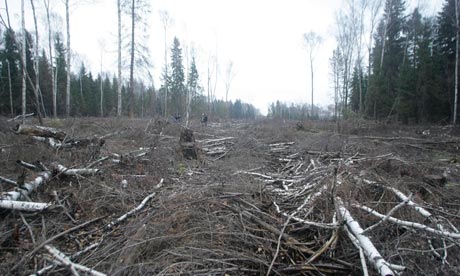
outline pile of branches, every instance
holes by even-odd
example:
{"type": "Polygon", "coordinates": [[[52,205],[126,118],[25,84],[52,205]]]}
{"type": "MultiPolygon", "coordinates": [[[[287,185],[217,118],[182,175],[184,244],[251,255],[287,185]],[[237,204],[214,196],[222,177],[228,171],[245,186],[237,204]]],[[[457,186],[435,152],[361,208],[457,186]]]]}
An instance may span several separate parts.
{"type": "MultiPolygon", "coordinates": [[[[427,180],[426,176],[416,174],[421,172],[416,168],[412,168],[410,163],[392,154],[388,154],[372,157],[365,157],[355,154],[307,151],[297,152],[293,148],[293,141],[267,145],[273,161],[262,172],[250,171],[238,172],[255,177],[267,184],[276,211],[285,218],[282,233],[307,231],[315,233],[310,241],[314,246],[307,257],[295,263],[299,266],[310,264],[315,260],[331,256],[350,263],[350,267],[364,275],[369,275],[369,264],[378,275],[399,275],[405,271],[415,275],[422,273],[458,273],[458,249],[460,234],[457,228],[459,221],[455,208],[435,204],[442,198],[447,198],[439,181],[428,183],[429,188],[423,188],[423,184],[412,186],[400,181],[402,171],[412,170],[412,176],[404,181],[416,181],[427,180]],[[399,164],[396,169],[399,175],[394,178],[378,169],[384,163],[386,167],[391,162],[399,164]],[[435,202],[425,202],[420,193],[430,194],[427,198],[435,202]]],[[[430,176],[428,180],[443,178],[430,176]]],[[[276,253],[273,260],[277,259],[276,253]]]]}
{"type": "MultiPolygon", "coordinates": [[[[191,160],[181,160],[177,175],[153,175],[148,166],[151,162],[164,161],[165,155],[155,154],[171,147],[174,139],[160,139],[151,147],[142,146],[116,153],[109,152],[89,163],[66,167],[55,162],[47,164],[19,161],[18,165],[27,169],[33,177],[14,180],[4,177],[0,179],[13,190],[3,192],[0,200],[1,208],[12,210],[15,222],[2,240],[2,247],[19,235],[31,238],[8,248],[17,254],[8,270],[39,275],[64,273],[99,275],[325,275],[382,275],[459,274],[458,244],[460,237],[457,209],[460,203],[456,195],[450,195],[445,183],[435,170],[420,167],[392,153],[370,156],[349,152],[326,152],[307,150],[296,141],[272,143],[253,148],[267,158],[265,165],[251,170],[225,171],[222,161],[203,165],[191,160]],[[52,185],[72,191],[59,193],[47,188],[52,185]],[[178,173],[188,166],[187,173],[178,173]]],[[[223,158],[233,148],[238,147],[239,137],[226,137],[197,141],[209,158],[223,158]]],[[[175,158],[169,158],[161,166],[174,168],[160,172],[174,172],[175,158]]]]}

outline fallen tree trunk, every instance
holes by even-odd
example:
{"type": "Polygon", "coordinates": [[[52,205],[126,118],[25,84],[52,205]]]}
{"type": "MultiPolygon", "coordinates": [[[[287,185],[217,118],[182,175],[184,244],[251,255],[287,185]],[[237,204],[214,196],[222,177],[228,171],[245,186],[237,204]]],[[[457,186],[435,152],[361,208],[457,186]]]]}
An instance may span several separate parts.
{"type": "MultiPolygon", "coordinates": [[[[122,222],[144,208],[147,203],[157,194],[154,192],[143,199],[143,200],[139,205],[110,223],[105,226],[106,229],[110,229],[114,227],[116,225],[122,222]]],[[[159,185],[158,183],[157,187],[161,187],[162,184],[164,180],[162,179],[161,178],[159,185]]]]}
{"type": "Polygon", "coordinates": [[[369,262],[371,262],[379,273],[383,276],[390,276],[394,275],[394,273],[387,264],[379,252],[375,247],[371,241],[367,236],[363,235],[363,230],[357,221],[352,217],[350,213],[345,207],[341,198],[337,197],[335,199],[336,206],[338,210],[338,213],[345,222],[348,229],[356,238],[364,252],[369,262]]]}
{"type": "Polygon", "coordinates": [[[18,187],[15,191],[5,192],[1,194],[0,199],[3,200],[13,200],[13,201],[22,199],[34,190],[45,183],[52,177],[52,173],[49,171],[42,171],[33,181],[26,183],[20,187],[18,187]]]}
{"type": "Polygon", "coordinates": [[[49,127],[37,126],[31,126],[18,124],[13,130],[16,134],[19,134],[31,136],[35,136],[49,138],[53,138],[61,141],[65,139],[68,135],[63,131],[53,128],[49,127]]]}
{"type": "Polygon", "coordinates": [[[22,211],[41,211],[45,210],[51,206],[53,205],[50,203],[45,203],[27,202],[23,201],[7,200],[0,200],[0,208],[15,210],[22,211]]]}
{"type": "Polygon", "coordinates": [[[53,246],[47,245],[44,246],[53,257],[56,262],[60,264],[68,267],[74,275],[79,275],[77,271],[78,270],[89,274],[95,276],[105,276],[106,274],[97,271],[82,265],[75,263],[70,260],[70,258],[60,251],[53,246]]]}
{"type": "Polygon", "coordinates": [[[446,231],[435,229],[426,225],[414,222],[402,220],[391,216],[387,216],[380,213],[366,206],[361,205],[357,204],[353,204],[353,207],[355,207],[363,210],[379,218],[385,218],[389,221],[399,225],[415,229],[423,230],[430,233],[435,234],[442,237],[449,238],[460,239],[460,233],[454,233],[446,231]]]}
{"type": "Polygon", "coordinates": [[[53,163],[52,166],[53,170],[61,174],[63,174],[67,176],[88,175],[94,175],[98,173],[99,173],[99,169],[84,168],[80,169],[71,169],[59,164],[55,163],[53,163]]]}

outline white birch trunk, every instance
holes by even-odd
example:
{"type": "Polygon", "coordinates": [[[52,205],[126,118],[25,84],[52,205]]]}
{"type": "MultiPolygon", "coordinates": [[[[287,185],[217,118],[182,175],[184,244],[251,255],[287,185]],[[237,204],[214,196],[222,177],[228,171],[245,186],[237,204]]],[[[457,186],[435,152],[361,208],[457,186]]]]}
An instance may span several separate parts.
{"type": "Polygon", "coordinates": [[[22,57],[21,55],[22,63],[22,123],[26,122],[25,121],[26,107],[26,76],[27,72],[26,59],[26,53],[27,41],[26,36],[25,21],[25,17],[24,0],[21,0],[21,22],[23,35],[22,46],[22,57]]]}
{"type": "Polygon", "coordinates": [[[51,178],[52,174],[50,171],[43,171],[32,181],[24,184],[24,185],[19,188],[18,187],[15,191],[5,192],[0,195],[0,199],[3,200],[19,200],[26,196],[34,190],[38,188],[40,186],[44,184],[51,178]]]}
{"type": "Polygon", "coordinates": [[[385,219],[396,224],[407,227],[415,229],[423,230],[430,233],[435,234],[442,237],[449,238],[460,239],[460,233],[454,233],[446,231],[435,229],[426,225],[414,222],[401,220],[390,216],[388,216],[381,214],[374,210],[368,207],[362,205],[356,204],[354,204],[353,207],[359,208],[379,218],[385,219]]]}
{"type": "Polygon", "coordinates": [[[121,69],[122,65],[121,56],[121,46],[122,42],[121,31],[121,5],[120,1],[122,0],[117,0],[117,4],[118,24],[118,80],[117,95],[118,99],[117,106],[117,115],[119,118],[122,114],[122,76],[121,69]]]}
{"type": "Polygon", "coordinates": [[[0,208],[15,210],[22,211],[43,211],[53,205],[50,203],[45,203],[27,202],[23,201],[7,200],[0,200],[0,208]]]}
{"type": "Polygon", "coordinates": [[[458,82],[459,66],[459,50],[460,29],[459,31],[460,26],[459,9],[458,4],[459,6],[459,1],[455,0],[455,6],[456,26],[456,45],[455,66],[455,89],[454,93],[453,122],[454,126],[456,124],[457,116],[458,91],[459,86],[458,82]]]}
{"type": "Polygon", "coordinates": [[[70,169],[62,165],[55,163],[52,164],[53,169],[67,176],[90,175],[94,175],[98,173],[99,171],[99,169],[82,168],[83,169],[70,169]]]}
{"type": "MultiPolygon", "coordinates": [[[[110,229],[114,227],[116,225],[122,222],[145,207],[145,205],[157,194],[154,192],[143,199],[143,201],[136,207],[125,214],[121,216],[117,219],[106,225],[105,228],[110,229]]],[[[159,184],[157,184],[156,188],[160,188],[162,186],[164,179],[161,179],[159,184]]]]}
{"type": "Polygon", "coordinates": [[[66,62],[67,67],[66,86],[66,117],[70,117],[70,84],[71,58],[71,52],[70,31],[70,25],[69,4],[69,0],[65,0],[66,16],[66,21],[67,41],[67,45],[66,62]]]}
{"type": "Polygon", "coordinates": [[[125,214],[121,216],[117,219],[113,221],[107,225],[106,226],[107,229],[111,229],[111,228],[127,219],[127,218],[131,216],[139,211],[144,208],[144,207],[147,203],[149,201],[157,194],[155,192],[144,198],[144,199],[137,207],[131,210],[125,214]]]}
{"type": "Polygon", "coordinates": [[[379,252],[375,247],[371,241],[367,236],[363,235],[363,230],[357,221],[353,218],[349,212],[345,207],[341,198],[337,197],[335,200],[336,206],[341,217],[346,223],[349,231],[355,236],[364,252],[369,262],[371,262],[379,273],[380,275],[385,276],[390,276],[395,274],[389,267],[379,252]]]}
{"type": "Polygon", "coordinates": [[[53,56],[52,47],[53,49],[52,40],[53,36],[52,35],[51,23],[50,6],[49,0],[44,0],[44,3],[46,12],[46,16],[48,28],[48,33],[49,61],[52,85],[52,99],[53,117],[56,118],[57,116],[57,93],[55,83],[55,76],[53,64],[53,56]]]}
{"type": "Polygon", "coordinates": [[[87,273],[90,275],[97,276],[105,276],[106,274],[97,271],[82,265],[72,262],[69,257],[54,247],[49,245],[45,245],[45,247],[48,251],[54,258],[56,262],[68,267],[75,275],[80,275],[75,271],[78,270],[87,273]]]}

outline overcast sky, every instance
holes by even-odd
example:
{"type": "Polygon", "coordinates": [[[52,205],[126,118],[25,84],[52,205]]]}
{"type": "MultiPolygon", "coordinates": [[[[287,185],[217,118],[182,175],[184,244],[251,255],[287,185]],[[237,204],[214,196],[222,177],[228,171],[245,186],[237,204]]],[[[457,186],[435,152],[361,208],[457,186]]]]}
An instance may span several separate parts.
{"type": "MultiPolygon", "coordinates": [[[[341,0],[185,0],[151,0],[151,12],[148,18],[150,39],[149,44],[153,66],[152,71],[155,86],[159,88],[161,84],[160,77],[164,62],[164,32],[159,14],[159,10],[166,10],[174,21],[173,25],[168,29],[167,44],[171,47],[174,36],[178,37],[184,49],[196,48],[197,63],[202,86],[206,88],[208,63],[211,57],[217,56],[219,67],[217,98],[225,99],[225,76],[226,66],[231,60],[236,74],[231,84],[229,99],[239,98],[253,104],[265,115],[269,103],[279,100],[284,102],[311,103],[310,91],[311,83],[307,52],[302,48],[302,34],[312,30],[322,36],[324,41],[315,59],[315,104],[326,106],[332,102],[329,72],[329,59],[335,46],[334,33],[335,13],[340,11],[341,0]]],[[[101,40],[105,41],[105,50],[103,56],[103,70],[116,72],[116,45],[117,19],[116,0],[99,0],[92,4],[73,6],[71,10],[71,38],[72,48],[96,74],[100,69],[101,51],[101,40]]],[[[435,14],[440,8],[444,0],[413,0],[408,2],[410,6],[421,5],[423,14],[435,14]]],[[[10,10],[15,25],[19,26],[20,18],[20,0],[9,0],[10,10]]],[[[25,1],[28,14],[26,24],[33,30],[30,1],[25,1]]],[[[54,10],[64,17],[63,0],[55,0],[54,10]]],[[[43,15],[42,1],[36,1],[39,14],[43,15]]],[[[127,60],[130,54],[126,49],[123,54],[127,60]]],[[[62,31],[65,36],[65,26],[62,22],[62,31]]],[[[4,10],[4,4],[1,0],[0,9],[4,10]]],[[[45,20],[39,20],[43,28],[45,20]]]]}

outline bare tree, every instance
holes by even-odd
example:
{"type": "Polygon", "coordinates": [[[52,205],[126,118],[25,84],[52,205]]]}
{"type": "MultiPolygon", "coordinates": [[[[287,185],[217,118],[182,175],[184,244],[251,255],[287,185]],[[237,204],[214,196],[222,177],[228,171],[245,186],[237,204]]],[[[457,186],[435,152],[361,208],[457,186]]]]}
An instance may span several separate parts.
{"type": "Polygon", "coordinates": [[[314,113],[314,72],[313,65],[314,59],[317,53],[318,48],[322,44],[323,40],[321,36],[312,31],[309,32],[304,34],[303,37],[304,41],[304,45],[307,50],[309,54],[309,58],[311,75],[311,114],[313,117],[314,113]]]}
{"type": "Polygon", "coordinates": [[[69,4],[69,0],[65,0],[66,20],[66,36],[67,40],[66,55],[66,64],[67,68],[66,83],[66,117],[70,117],[70,84],[71,58],[71,54],[70,25],[69,4]]]}
{"type": "MultiPolygon", "coordinates": [[[[371,74],[372,60],[372,54],[373,38],[375,27],[377,23],[378,15],[382,6],[383,1],[381,0],[366,0],[370,2],[367,6],[369,19],[368,17],[369,22],[368,37],[367,45],[368,55],[368,76],[372,75],[371,74]]],[[[369,85],[369,77],[368,79],[368,87],[369,85]]]]}
{"type": "Polygon", "coordinates": [[[342,86],[342,110],[347,111],[348,107],[349,89],[352,71],[352,66],[354,58],[356,43],[358,34],[357,23],[357,14],[355,6],[352,1],[351,5],[349,5],[339,13],[336,14],[336,23],[337,29],[336,38],[339,49],[342,59],[343,63],[342,86]]]}
{"type": "MultiPolygon", "coordinates": [[[[14,117],[14,109],[13,102],[12,89],[11,76],[11,72],[10,63],[8,59],[6,59],[8,75],[9,90],[9,94],[10,106],[11,117],[14,117]]],[[[6,23],[0,13],[0,18],[2,22],[2,23],[7,29],[7,33],[12,31],[9,13],[8,5],[8,1],[6,0],[4,0],[5,6],[5,11],[7,19],[6,23]]]]}
{"type": "Polygon", "coordinates": [[[10,107],[11,116],[14,117],[14,109],[13,102],[12,89],[11,76],[11,72],[10,63],[8,59],[6,60],[8,73],[9,89],[10,107]]]}
{"type": "Polygon", "coordinates": [[[100,116],[103,117],[103,102],[104,97],[103,88],[103,54],[105,50],[105,41],[102,39],[101,39],[97,42],[99,42],[100,52],[100,116]]]}
{"type": "Polygon", "coordinates": [[[167,35],[167,31],[169,27],[173,24],[173,21],[168,12],[164,10],[160,10],[162,11],[159,11],[160,17],[161,20],[163,25],[164,31],[164,41],[165,45],[164,49],[165,49],[164,55],[165,84],[164,88],[165,90],[165,95],[164,112],[164,116],[167,117],[167,112],[168,92],[168,56],[167,35]]]}
{"type": "Polygon", "coordinates": [[[117,99],[118,97],[117,106],[117,115],[119,118],[122,114],[122,66],[121,47],[122,43],[121,26],[122,26],[121,21],[122,20],[121,15],[121,0],[117,0],[117,4],[118,26],[118,75],[117,82],[118,80],[117,91],[117,99]]]}
{"type": "Polygon", "coordinates": [[[55,71],[53,65],[53,55],[52,46],[53,48],[52,40],[53,36],[52,35],[51,18],[50,1],[50,0],[43,0],[46,12],[46,16],[48,31],[48,44],[49,50],[50,70],[52,82],[52,99],[53,117],[56,118],[57,116],[57,94],[56,79],[54,71],[55,71]]]}
{"type": "Polygon", "coordinates": [[[458,83],[459,63],[459,50],[460,29],[459,31],[460,26],[459,5],[459,1],[457,0],[455,1],[455,5],[456,33],[456,44],[455,65],[455,75],[454,100],[453,123],[455,126],[457,119],[457,113],[458,97],[459,81],[458,83]]]}
{"type": "Polygon", "coordinates": [[[134,117],[134,68],[135,46],[135,32],[136,12],[135,14],[136,8],[136,0],[132,0],[131,3],[131,52],[130,57],[131,55],[130,68],[130,77],[129,98],[129,117],[132,118],[134,117]]]}
{"type": "Polygon", "coordinates": [[[339,110],[340,100],[340,96],[341,76],[343,72],[342,59],[340,52],[340,51],[337,47],[337,49],[333,51],[332,57],[330,59],[331,74],[333,78],[334,101],[334,117],[336,120],[338,126],[338,122],[340,119],[340,114],[339,110]]]}
{"type": "Polygon", "coordinates": [[[9,13],[8,2],[8,0],[4,0],[5,6],[5,11],[7,19],[8,28],[11,30],[11,25],[9,13]]]}
{"type": "Polygon", "coordinates": [[[34,0],[30,0],[31,5],[33,14],[35,33],[35,37],[34,58],[34,65],[35,79],[35,83],[34,92],[36,99],[37,110],[40,122],[41,124],[41,115],[40,108],[42,108],[43,114],[43,116],[46,112],[45,111],[42,94],[40,88],[40,81],[39,74],[40,76],[39,63],[39,37],[37,20],[35,8],[34,0]],[[41,107],[40,105],[41,102],[41,107]]]}
{"type": "Polygon", "coordinates": [[[25,123],[26,105],[26,76],[27,74],[26,57],[27,37],[25,25],[25,15],[24,0],[21,0],[21,21],[23,38],[22,39],[22,53],[21,57],[22,63],[22,121],[23,125],[25,123]]]}
{"type": "Polygon", "coordinates": [[[226,77],[225,81],[226,93],[226,102],[228,102],[228,96],[231,84],[235,75],[235,73],[233,70],[233,63],[234,62],[230,61],[227,63],[226,70],[226,77]]]}
{"type": "Polygon", "coordinates": [[[210,54],[208,58],[207,78],[207,93],[208,95],[207,99],[208,105],[208,113],[212,112],[211,111],[212,94],[211,81],[212,76],[213,72],[213,68],[211,64],[212,58],[212,57],[210,54]]]}

